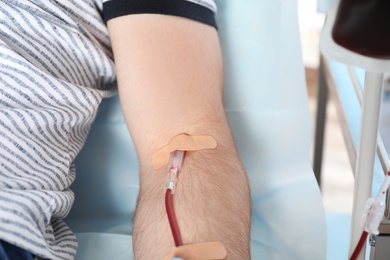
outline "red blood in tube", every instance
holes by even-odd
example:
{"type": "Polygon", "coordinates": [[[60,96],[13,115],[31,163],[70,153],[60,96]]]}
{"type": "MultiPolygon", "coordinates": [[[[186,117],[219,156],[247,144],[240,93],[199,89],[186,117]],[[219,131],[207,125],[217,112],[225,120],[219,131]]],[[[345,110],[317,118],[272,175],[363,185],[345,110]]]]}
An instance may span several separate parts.
{"type": "Polygon", "coordinates": [[[374,58],[386,59],[390,59],[390,0],[341,0],[332,32],[332,36],[335,42],[345,48],[357,53],[374,58]]]}

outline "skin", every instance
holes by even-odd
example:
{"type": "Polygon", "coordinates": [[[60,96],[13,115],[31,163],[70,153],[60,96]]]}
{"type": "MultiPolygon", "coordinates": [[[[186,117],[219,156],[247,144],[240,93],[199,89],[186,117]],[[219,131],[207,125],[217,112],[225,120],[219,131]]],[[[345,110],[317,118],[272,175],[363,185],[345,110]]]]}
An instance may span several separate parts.
{"type": "Polygon", "coordinates": [[[108,26],[113,48],[118,77],[119,94],[127,125],[135,145],[140,163],[140,190],[133,230],[133,248],[136,259],[160,259],[170,251],[174,245],[164,207],[165,168],[155,170],[152,166],[152,156],[155,151],[164,146],[175,136],[182,133],[193,135],[212,135],[218,143],[217,149],[191,152],[186,153],[175,196],[175,208],[184,244],[219,240],[224,244],[228,253],[227,259],[250,259],[249,250],[250,218],[250,193],[247,177],[238,155],[225,113],[223,102],[223,68],[219,41],[217,31],[213,27],[188,19],[170,16],[153,14],[140,14],[119,17],[109,21],[108,26]]]}

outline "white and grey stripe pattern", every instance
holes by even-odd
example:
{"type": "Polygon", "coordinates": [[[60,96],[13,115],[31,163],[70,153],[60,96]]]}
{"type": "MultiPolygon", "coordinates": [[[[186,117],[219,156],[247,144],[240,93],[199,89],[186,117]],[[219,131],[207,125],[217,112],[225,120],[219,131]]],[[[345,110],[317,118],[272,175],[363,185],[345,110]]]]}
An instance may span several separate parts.
{"type": "Polygon", "coordinates": [[[0,238],[28,250],[41,257],[52,259],[73,259],[77,248],[76,238],[62,220],[70,210],[74,197],[69,187],[75,177],[73,161],[83,144],[102,98],[114,92],[115,74],[107,30],[101,17],[102,1],[84,0],[69,0],[65,1],[43,0],[18,1],[14,0],[0,0],[0,238]]]}

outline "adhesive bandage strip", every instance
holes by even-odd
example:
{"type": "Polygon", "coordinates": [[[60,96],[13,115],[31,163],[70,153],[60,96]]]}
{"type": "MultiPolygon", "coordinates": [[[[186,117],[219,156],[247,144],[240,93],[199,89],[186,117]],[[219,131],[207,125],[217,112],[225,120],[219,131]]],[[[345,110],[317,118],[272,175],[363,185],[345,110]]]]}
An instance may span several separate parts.
{"type": "Polygon", "coordinates": [[[213,149],[217,147],[217,143],[212,136],[193,136],[185,134],[181,134],[174,137],[169,143],[169,144],[163,147],[157,151],[152,155],[152,162],[154,169],[158,169],[165,165],[169,162],[170,154],[174,151],[178,150],[183,151],[193,151],[207,149],[213,149]]]}
{"type": "Polygon", "coordinates": [[[174,257],[179,257],[185,259],[191,259],[208,260],[213,259],[218,260],[225,259],[227,255],[227,251],[221,242],[217,241],[208,242],[193,244],[189,244],[178,247],[174,247],[169,254],[162,258],[161,260],[168,260],[174,257]]]}

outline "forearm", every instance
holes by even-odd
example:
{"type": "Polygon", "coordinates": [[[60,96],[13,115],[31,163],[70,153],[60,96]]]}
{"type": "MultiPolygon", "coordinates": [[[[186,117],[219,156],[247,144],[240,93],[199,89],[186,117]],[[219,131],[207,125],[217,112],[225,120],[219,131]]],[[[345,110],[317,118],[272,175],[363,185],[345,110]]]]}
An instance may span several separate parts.
{"type": "Polygon", "coordinates": [[[112,40],[118,74],[119,91],[124,114],[138,153],[141,169],[140,193],[134,227],[134,250],[136,259],[157,259],[167,253],[174,246],[164,208],[164,195],[165,169],[155,170],[151,166],[153,152],[165,145],[175,136],[182,133],[193,135],[212,135],[218,143],[217,149],[192,152],[187,153],[179,180],[174,202],[184,243],[190,243],[220,240],[228,250],[228,259],[249,259],[249,239],[250,197],[246,175],[238,157],[225,115],[222,99],[222,63],[217,33],[214,28],[186,19],[156,15],[134,15],[111,20],[108,24],[112,40]]]}
{"type": "MultiPolygon", "coordinates": [[[[219,145],[217,149],[192,152],[187,153],[179,179],[174,199],[176,214],[184,245],[185,244],[213,241],[220,241],[225,247],[228,253],[226,259],[249,259],[250,199],[249,191],[245,173],[235,152],[230,146],[226,147],[219,145]]],[[[167,217],[164,206],[164,198],[165,170],[156,172],[151,166],[143,170],[142,174],[149,176],[146,183],[141,188],[133,231],[134,237],[134,251],[137,259],[159,259],[170,251],[174,245],[172,235],[169,229],[167,217]]]]}

